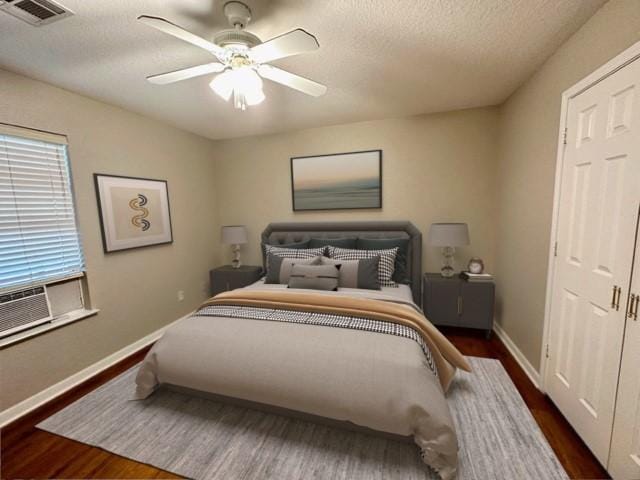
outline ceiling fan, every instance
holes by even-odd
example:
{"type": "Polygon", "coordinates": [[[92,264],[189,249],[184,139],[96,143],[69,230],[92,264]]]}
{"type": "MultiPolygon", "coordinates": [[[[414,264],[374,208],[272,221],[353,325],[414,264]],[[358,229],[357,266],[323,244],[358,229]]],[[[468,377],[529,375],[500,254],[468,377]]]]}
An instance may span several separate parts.
{"type": "Polygon", "coordinates": [[[138,20],[149,26],[206,50],[215,57],[217,61],[147,77],[151,83],[162,85],[213,73],[220,73],[210,82],[210,87],[227,102],[233,96],[234,107],[245,111],[247,106],[259,104],[265,98],[262,88],[262,77],[315,97],[323,95],[326,91],[326,86],[270,65],[271,61],[312,51],[320,47],[314,36],[301,29],[297,29],[262,43],[256,35],[244,30],[251,19],[251,11],[245,4],[238,1],[229,1],[224,6],[224,13],[233,28],[217,32],[210,41],[191,33],[176,25],[162,18],[144,15],[140,16],[138,20]]]}

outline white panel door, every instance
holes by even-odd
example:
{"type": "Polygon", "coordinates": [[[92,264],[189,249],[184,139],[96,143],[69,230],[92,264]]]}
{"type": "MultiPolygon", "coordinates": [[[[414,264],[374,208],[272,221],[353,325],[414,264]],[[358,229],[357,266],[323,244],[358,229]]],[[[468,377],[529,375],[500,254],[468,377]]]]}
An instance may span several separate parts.
{"type": "MultiPolygon", "coordinates": [[[[640,310],[640,243],[636,242],[636,247],[634,269],[630,295],[626,306],[627,316],[620,376],[615,413],[614,424],[608,470],[615,480],[640,479],[640,310]]],[[[640,223],[640,209],[638,219],[640,223]]]]}
{"type": "Polygon", "coordinates": [[[567,141],[562,169],[558,224],[557,249],[551,308],[549,364],[546,373],[546,387],[549,395],[603,465],[607,464],[609,451],[625,321],[625,303],[630,285],[631,264],[635,240],[636,220],[640,196],[640,61],[635,61],[570,100],[567,115],[567,141]]]}

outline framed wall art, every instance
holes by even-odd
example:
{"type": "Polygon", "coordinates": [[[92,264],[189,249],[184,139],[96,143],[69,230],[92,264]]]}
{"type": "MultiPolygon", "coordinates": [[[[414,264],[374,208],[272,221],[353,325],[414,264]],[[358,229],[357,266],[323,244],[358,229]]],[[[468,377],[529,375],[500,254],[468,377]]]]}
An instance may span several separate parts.
{"type": "Polygon", "coordinates": [[[357,209],[377,209],[382,208],[382,150],[377,150],[299,157],[291,157],[291,176],[293,211],[318,210],[357,209]]]}
{"type": "Polygon", "coordinates": [[[167,182],[163,180],[158,180],[99,174],[94,174],[94,178],[102,233],[103,246],[105,253],[173,242],[167,182]]]}

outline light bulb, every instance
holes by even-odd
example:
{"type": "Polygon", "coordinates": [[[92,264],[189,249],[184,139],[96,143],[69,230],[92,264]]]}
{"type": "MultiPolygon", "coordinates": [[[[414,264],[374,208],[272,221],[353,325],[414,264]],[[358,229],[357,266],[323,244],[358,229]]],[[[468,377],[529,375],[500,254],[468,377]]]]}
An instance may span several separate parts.
{"type": "Polygon", "coordinates": [[[227,102],[231,96],[233,92],[234,85],[233,72],[232,70],[227,70],[222,73],[216,76],[209,84],[211,89],[222,98],[227,102]]]}
{"type": "Polygon", "coordinates": [[[253,68],[246,67],[228,70],[214,78],[210,85],[213,91],[228,102],[233,92],[234,96],[234,105],[238,108],[245,109],[247,105],[256,105],[262,102],[265,98],[262,88],[263,84],[262,80],[253,68]]]}

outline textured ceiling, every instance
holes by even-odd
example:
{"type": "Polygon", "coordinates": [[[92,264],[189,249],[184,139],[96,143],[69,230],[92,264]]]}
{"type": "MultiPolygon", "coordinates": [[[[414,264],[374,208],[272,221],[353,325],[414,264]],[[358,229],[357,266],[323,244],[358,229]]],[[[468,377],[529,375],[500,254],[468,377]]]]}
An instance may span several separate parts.
{"type": "Polygon", "coordinates": [[[166,122],[192,132],[216,139],[389,117],[500,104],[605,2],[596,0],[246,0],[255,17],[248,29],[264,41],[294,28],[303,28],[316,36],[320,44],[319,51],[274,62],[278,66],[328,85],[326,96],[313,98],[265,80],[265,102],[244,112],[236,111],[207,88],[211,75],[163,87],[146,83],[145,76],[212,61],[206,52],[136,22],[137,15],[145,14],[164,17],[208,39],[219,29],[228,28],[222,10],[225,0],[58,0],[77,15],[47,26],[36,28],[0,12],[0,67],[5,68],[166,122]]]}

